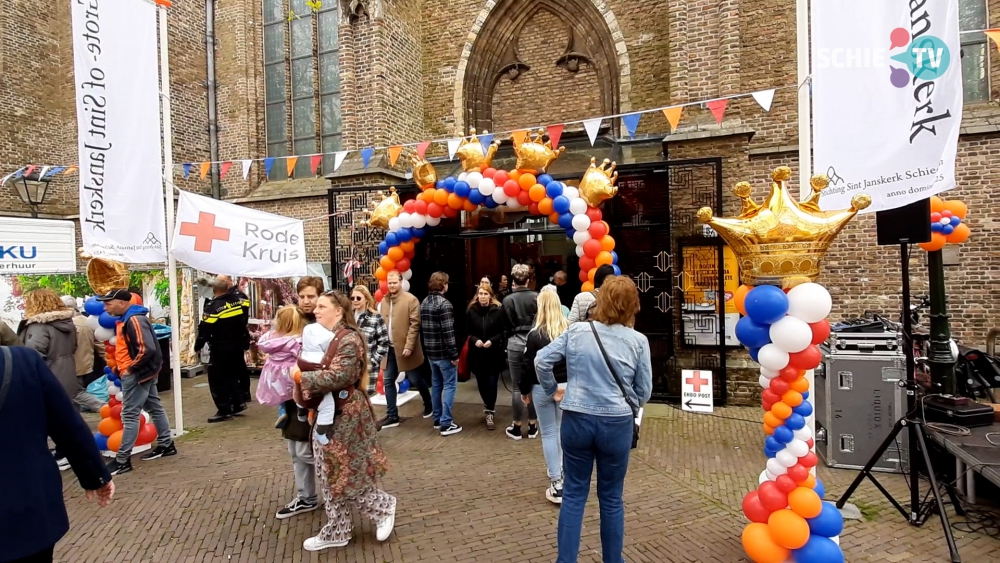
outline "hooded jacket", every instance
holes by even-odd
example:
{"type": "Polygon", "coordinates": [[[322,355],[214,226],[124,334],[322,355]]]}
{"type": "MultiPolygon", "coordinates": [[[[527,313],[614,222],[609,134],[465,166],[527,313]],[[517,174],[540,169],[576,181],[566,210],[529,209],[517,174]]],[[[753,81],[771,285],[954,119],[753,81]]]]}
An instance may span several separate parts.
{"type": "Polygon", "coordinates": [[[148,317],[149,310],[143,306],[132,305],[117,323],[116,330],[115,356],[117,361],[119,374],[127,374],[136,377],[140,384],[155,378],[159,373],[163,359],[151,322],[148,317]]]}
{"type": "Polygon", "coordinates": [[[77,347],[77,331],[73,319],[74,311],[66,309],[37,314],[27,318],[22,324],[20,335],[26,347],[30,348],[40,353],[48,366],[70,397],[75,397],[82,389],[81,382],[78,380],[74,355],[77,347]]]}

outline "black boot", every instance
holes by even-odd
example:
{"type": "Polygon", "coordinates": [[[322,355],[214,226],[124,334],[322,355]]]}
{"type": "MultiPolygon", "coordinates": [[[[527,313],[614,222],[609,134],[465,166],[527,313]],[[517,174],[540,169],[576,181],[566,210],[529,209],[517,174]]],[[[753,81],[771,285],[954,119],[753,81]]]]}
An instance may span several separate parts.
{"type": "Polygon", "coordinates": [[[215,423],[227,421],[232,420],[234,416],[229,412],[220,410],[213,416],[208,418],[208,423],[215,423]]]}

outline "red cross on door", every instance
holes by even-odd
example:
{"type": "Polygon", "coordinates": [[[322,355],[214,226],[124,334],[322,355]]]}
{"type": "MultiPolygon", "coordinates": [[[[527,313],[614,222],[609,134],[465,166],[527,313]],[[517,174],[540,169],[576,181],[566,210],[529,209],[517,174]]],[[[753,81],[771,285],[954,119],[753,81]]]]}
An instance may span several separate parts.
{"type": "Polygon", "coordinates": [[[702,378],[699,371],[693,371],[693,377],[686,378],[685,383],[693,386],[693,390],[697,393],[701,391],[701,385],[709,385],[709,380],[702,378]]]}
{"type": "Polygon", "coordinates": [[[211,213],[203,212],[199,212],[199,218],[197,223],[182,222],[180,226],[180,235],[187,236],[195,237],[194,251],[211,253],[214,240],[225,241],[229,241],[230,235],[230,229],[215,226],[216,215],[211,213]]]}

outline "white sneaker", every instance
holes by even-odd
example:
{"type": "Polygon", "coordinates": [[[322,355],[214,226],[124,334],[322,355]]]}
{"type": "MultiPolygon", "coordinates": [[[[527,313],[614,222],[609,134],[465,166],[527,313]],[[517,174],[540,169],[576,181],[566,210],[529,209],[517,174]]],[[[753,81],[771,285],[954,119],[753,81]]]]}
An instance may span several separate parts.
{"type": "Polygon", "coordinates": [[[387,540],[391,534],[394,528],[394,524],[396,505],[396,499],[393,499],[390,515],[377,525],[377,535],[376,533],[377,540],[381,542],[387,540]]]}
{"type": "Polygon", "coordinates": [[[551,481],[550,486],[546,491],[546,498],[551,502],[555,504],[562,504],[562,480],[558,481],[551,481]]]}
{"type": "Polygon", "coordinates": [[[303,548],[308,551],[319,551],[330,548],[343,547],[348,546],[349,540],[338,541],[326,540],[322,540],[317,536],[315,537],[311,537],[305,540],[303,544],[303,548]]]}

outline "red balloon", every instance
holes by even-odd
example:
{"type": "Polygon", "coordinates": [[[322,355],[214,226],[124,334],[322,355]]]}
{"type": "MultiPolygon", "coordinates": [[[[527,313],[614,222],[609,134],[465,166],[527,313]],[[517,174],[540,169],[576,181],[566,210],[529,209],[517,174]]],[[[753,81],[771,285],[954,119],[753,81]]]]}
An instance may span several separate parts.
{"type": "Polygon", "coordinates": [[[110,397],[108,402],[108,406],[113,409],[116,406],[123,404],[114,397],[110,397]]]}
{"type": "Polygon", "coordinates": [[[388,293],[388,288],[387,281],[383,280],[382,279],[379,283],[379,291],[380,291],[384,294],[388,293]]]}
{"type": "Polygon", "coordinates": [[[532,203],[528,191],[522,191],[517,194],[516,198],[519,204],[523,206],[526,206],[532,203]]]}
{"type": "Polygon", "coordinates": [[[753,522],[766,523],[771,512],[764,507],[761,502],[757,491],[751,491],[743,498],[742,506],[744,514],[753,522]]]}
{"type": "Polygon", "coordinates": [[[600,209],[595,207],[588,207],[586,212],[587,216],[591,219],[591,223],[598,222],[602,221],[602,213],[600,209]]]}
{"type": "Polygon", "coordinates": [[[798,379],[801,375],[800,370],[789,365],[779,371],[779,375],[778,377],[785,381],[790,383],[798,379]]]}
{"type": "Polygon", "coordinates": [[[799,464],[807,468],[811,468],[816,466],[818,462],[817,457],[815,453],[810,451],[806,455],[799,458],[799,464]]]}
{"type": "Polygon", "coordinates": [[[116,420],[121,420],[121,413],[124,405],[119,404],[111,408],[110,417],[116,420]]]}
{"type": "Polygon", "coordinates": [[[800,463],[790,467],[787,471],[787,475],[791,478],[797,483],[802,483],[809,475],[809,469],[800,463]]]}
{"type": "Polygon", "coordinates": [[[771,512],[783,509],[788,506],[788,501],[787,494],[780,490],[776,483],[770,481],[766,481],[758,487],[758,496],[764,508],[771,512]]]}
{"type": "Polygon", "coordinates": [[[806,370],[813,369],[820,365],[822,358],[822,353],[816,345],[811,345],[803,351],[789,354],[789,363],[787,367],[792,367],[798,370],[806,370]]]}
{"type": "Polygon", "coordinates": [[[435,202],[427,203],[427,215],[434,218],[440,218],[443,212],[443,207],[435,202]]]}
{"type": "Polygon", "coordinates": [[[767,402],[773,404],[781,400],[781,395],[777,393],[771,389],[764,389],[762,393],[762,399],[767,402]]]}
{"type": "Polygon", "coordinates": [[[597,266],[594,258],[585,256],[578,259],[578,264],[581,270],[588,273],[597,266]]]}
{"type": "Polygon", "coordinates": [[[533,215],[538,215],[540,214],[539,207],[538,203],[533,202],[528,205],[529,213],[533,215]]]}
{"type": "Polygon", "coordinates": [[[414,200],[414,213],[422,215],[426,215],[428,208],[428,203],[422,200],[414,200]]]}
{"type": "Polygon", "coordinates": [[[415,208],[414,207],[414,200],[409,200],[403,203],[403,208],[404,212],[411,213],[413,213],[415,208]]]}
{"type": "Polygon", "coordinates": [[[489,167],[484,170],[483,170],[482,174],[484,178],[494,178],[494,177],[497,172],[498,171],[494,168],[489,168],[489,167]]]}
{"type": "Polygon", "coordinates": [[[509,180],[503,184],[503,189],[504,193],[509,197],[517,197],[521,190],[521,188],[517,181],[509,180]]]}
{"type": "Polygon", "coordinates": [[[775,482],[779,489],[786,494],[790,493],[796,489],[799,485],[793,479],[787,475],[781,475],[776,478],[775,482]]]}
{"type": "Polygon", "coordinates": [[[459,211],[458,209],[452,208],[451,206],[443,208],[443,213],[444,217],[449,218],[453,218],[457,216],[459,211]]]}
{"type": "Polygon", "coordinates": [[[154,425],[146,425],[140,427],[136,442],[139,445],[146,445],[152,443],[157,437],[157,432],[154,425]]]}
{"type": "Polygon", "coordinates": [[[374,299],[378,302],[381,301],[384,295],[384,291],[383,293],[380,288],[378,291],[377,289],[374,295],[374,299]]]}
{"type": "Polygon", "coordinates": [[[399,271],[401,273],[405,272],[410,269],[411,265],[409,260],[404,257],[396,262],[395,266],[395,270],[399,271]]]}
{"type": "Polygon", "coordinates": [[[608,234],[608,225],[603,221],[598,221],[596,222],[592,222],[588,230],[592,238],[599,240],[603,237],[608,234]]]}
{"type": "Polygon", "coordinates": [[[769,390],[773,392],[779,396],[782,395],[790,389],[790,383],[779,377],[774,377],[770,382],[769,390]]]}
{"type": "Polygon", "coordinates": [[[579,278],[582,283],[589,281],[588,271],[581,268],[581,270],[579,273],[579,278]]]}
{"type": "Polygon", "coordinates": [[[767,401],[766,399],[762,399],[762,408],[766,411],[770,411],[773,406],[774,406],[775,402],[771,401],[767,401]]]}
{"type": "Polygon", "coordinates": [[[812,334],[812,344],[817,345],[822,343],[827,340],[831,332],[830,323],[825,319],[818,322],[809,324],[812,334]]]}
{"type": "Polygon", "coordinates": [[[811,438],[806,441],[807,445],[809,448],[813,448],[814,446],[814,440],[811,438]]]}
{"type": "Polygon", "coordinates": [[[602,251],[602,246],[600,240],[596,238],[591,238],[584,243],[583,248],[585,255],[590,258],[596,258],[598,254],[602,251]]]}
{"type": "Polygon", "coordinates": [[[504,186],[506,182],[510,179],[509,173],[504,170],[497,170],[492,178],[496,186],[504,186]]]}

